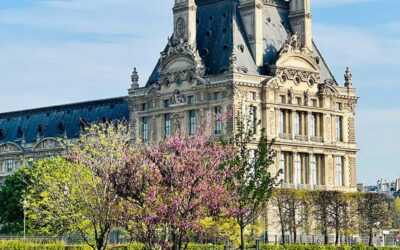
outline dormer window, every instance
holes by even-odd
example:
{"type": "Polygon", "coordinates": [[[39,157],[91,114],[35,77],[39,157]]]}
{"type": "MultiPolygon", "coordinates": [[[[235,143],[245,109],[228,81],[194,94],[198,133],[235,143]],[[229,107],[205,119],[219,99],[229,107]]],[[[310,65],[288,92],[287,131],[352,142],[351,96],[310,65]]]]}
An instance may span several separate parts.
{"type": "Polygon", "coordinates": [[[66,130],[65,125],[65,123],[63,122],[59,122],[58,126],[57,127],[58,134],[64,134],[66,130]]]}
{"type": "Polygon", "coordinates": [[[18,127],[17,134],[17,138],[20,139],[24,137],[24,129],[23,131],[22,127],[18,127]]]}
{"type": "Polygon", "coordinates": [[[5,130],[4,129],[0,129],[0,140],[3,140],[5,136],[5,130]]]}
{"type": "Polygon", "coordinates": [[[43,136],[46,129],[46,125],[42,124],[39,124],[37,130],[37,135],[41,137],[42,136],[43,136]]]}

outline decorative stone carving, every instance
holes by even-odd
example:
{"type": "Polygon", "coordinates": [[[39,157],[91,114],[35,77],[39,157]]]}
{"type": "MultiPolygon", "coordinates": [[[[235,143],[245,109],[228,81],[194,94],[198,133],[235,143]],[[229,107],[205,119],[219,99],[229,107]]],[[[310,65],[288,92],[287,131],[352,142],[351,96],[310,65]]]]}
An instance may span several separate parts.
{"type": "Polygon", "coordinates": [[[7,143],[0,145],[0,153],[4,153],[17,152],[21,151],[20,148],[19,148],[15,145],[11,143],[7,143]]]}
{"type": "Polygon", "coordinates": [[[304,93],[304,105],[308,106],[309,105],[310,97],[309,90],[306,90],[304,93]]]}
{"type": "Polygon", "coordinates": [[[288,92],[288,100],[290,104],[293,104],[294,102],[295,97],[294,95],[294,91],[292,87],[291,87],[288,92]]]}
{"type": "Polygon", "coordinates": [[[181,91],[177,89],[173,92],[172,100],[174,105],[175,104],[182,104],[186,103],[186,99],[185,95],[183,95],[181,91]]]}
{"type": "Polygon", "coordinates": [[[326,81],[324,82],[326,83],[318,85],[319,89],[319,93],[324,95],[333,96],[337,96],[339,94],[336,88],[335,89],[335,84],[332,84],[326,81]]]}
{"type": "Polygon", "coordinates": [[[235,53],[232,53],[229,60],[230,64],[229,69],[228,67],[228,72],[233,73],[248,73],[248,68],[244,66],[241,66],[237,65],[237,57],[235,53]]]}
{"type": "Polygon", "coordinates": [[[357,102],[358,101],[352,100],[348,102],[347,105],[347,110],[353,113],[354,115],[355,111],[355,110],[357,102]]]}
{"type": "Polygon", "coordinates": [[[349,68],[350,67],[347,67],[345,73],[344,77],[345,79],[345,87],[352,87],[352,74],[349,68]]]}
{"type": "Polygon", "coordinates": [[[51,138],[49,139],[45,139],[41,141],[35,146],[33,150],[43,150],[54,149],[58,149],[63,148],[63,146],[60,141],[59,141],[55,139],[51,138]]]}
{"type": "Polygon", "coordinates": [[[180,56],[185,56],[189,58],[193,61],[195,68],[196,73],[200,76],[204,76],[204,68],[201,57],[200,56],[197,49],[192,47],[189,43],[181,38],[177,41],[171,42],[171,38],[168,38],[168,43],[167,50],[162,52],[161,55],[161,63],[162,63],[168,59],[173,57],[180,56]]]}

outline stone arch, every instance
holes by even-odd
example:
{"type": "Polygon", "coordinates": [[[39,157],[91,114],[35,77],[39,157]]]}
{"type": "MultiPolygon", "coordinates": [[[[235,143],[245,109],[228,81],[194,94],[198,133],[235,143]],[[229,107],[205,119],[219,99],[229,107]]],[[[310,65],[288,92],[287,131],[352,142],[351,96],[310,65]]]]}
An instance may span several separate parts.
{"type": "Polygon", "coordinates": [[[7,153],[23,152],[23,148],[19,145],[15,143],[11,142],[6,142],[2,144],[0,144],[0,154],[7,153]]]}
{"type": "Polygon", "coordinates": [[[58,139],[54,138],[44,138],[34,145],[33,150],[34,151],[48,150],[59,149],[63,149],[65,148],[65,144],[58,139]]]}

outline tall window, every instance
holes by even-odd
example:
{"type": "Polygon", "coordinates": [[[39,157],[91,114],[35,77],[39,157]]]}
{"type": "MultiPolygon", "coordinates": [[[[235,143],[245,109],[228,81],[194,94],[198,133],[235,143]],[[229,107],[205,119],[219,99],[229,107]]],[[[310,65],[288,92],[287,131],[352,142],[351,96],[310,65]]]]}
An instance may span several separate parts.
{"type": "Polygon", "coordinates": [[[215,107],[214,110],[215,115],[216,119],[215,130],[215,134],[217,134],[217,135],[222,133],[222,128],[221,113],[222,115],[221,107],[215,107]]]}
{"type": "Polygon", "coordinates": [[[337,182],[337,186],[343,186],[343,175],[344,171],[343,166],[343,157],[338,156],[337,158],[336,156],[336,167],[337,179],[336,184],[337,182]]]}
{"type": "Polygon", "coordinates": [[[221,92],[214,92],[214,100],[221,100],[222,99],[222,95],[221,92]]]}
{"type": "Polygon", "coordinates": [[[170,106],[170,100],[168,99],[166,100],[164,100],[164,106],[163,104],[164,108],[169,108],[170,106]]]}
{"type": "Polygon", "coordinates": [[[142,103],[142,111],[148,111],[148,104],[146,103],[142,103]]]}
{"type": "Polygon", "coordinates": [[[295,185],[302,184],[302,174],[301,157],[298,153],[294,155],[295,159],[294,158],[295,175],[295,185]]]}
{"type": "Polygon", "coordinates": [[[279,176],[279,180],[282,182],[285,182],[285,169],[286,163],[285,158],[285,154],[286,153],[282,152],[280,154],[280,166],[279,164],[281,173],[279,176]]]}
{"type": "Polygon", "coordinates": [[[189,111],[189,135],[193,135],[196,131],[196,113],[193,109],[192,111],[189,111]]]}
{"type": "Polygon", "coordinates": [[[165,137],[167,137],[171,136],[171,118],[170,114],[165,114],[164,117],[164,133],[165,137]]]}
{"type": "Polygon", "coordinates": [[[7,172],[12,172],[14,169],[14,163],[12,159],[10,159],[6,161],[6,166],[7,172]]]}
{"type": "Polygon", "coordinates": [[[249,92],[248,95],[248,100],[255,101],[256,99],[256,92],[249,92]]]}
{"type": "Polygon", "coordinates": [[[285,114],[283,110],[280,110],[279,123],[280,133],[283,134],[285,133],[285,114]]]}
{"type": "Polygon", "coordinates": [[[317,157],[315,155],[311,155],[310,158],[310,162],[311,178],[311,183],[312,185],[316,185],[318,184],[317,177],[317,157]]]}
{"type": "Polygon", "coordinates": [[[145,142],[149,141],[148,140],[148,117],[143,117],[142,120],[142,124],[141,122],[142,128],[141,127],[142,136],[142,140],[145,142]]]}
{"type": "Polygon", "coordinates": [[[317,137],[317,115],[314,113],[312,113],[310,117],[310,128],[311,136],[315,137],[316,135],[317,137]]]}
{"type": "Polygon", "coordinates": [[[336,141],[343,141],[343,135],[342,131],[343,125],[343,118],[340,116],[336,116],[336,141]]]}
{"type": "Polygon", "coordinates": [[[300,135],[301,131],[301,117],[300,112],[296,112],[295,115],[295,135],[300,135]]]}
{"type": "Polygon", "coordinates": [[[252,106],[250,106],[249,109],[249,130],[251,130],[254,134],[256,131],[256,127],[257,123],[256,118],[257,120],[256,115],[256,107],[252,106]]]}
{"type": "Polygon", "coordinates": [[[194,96],[188,96],[187,100],[188,104],[194,104],[195,102],[194,96]]]}

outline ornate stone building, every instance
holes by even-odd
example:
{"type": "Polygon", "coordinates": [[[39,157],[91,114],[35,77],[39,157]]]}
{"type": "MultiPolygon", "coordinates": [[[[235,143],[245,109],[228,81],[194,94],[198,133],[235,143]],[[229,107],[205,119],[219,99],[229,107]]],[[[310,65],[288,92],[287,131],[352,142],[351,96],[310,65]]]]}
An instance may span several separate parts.
{"type": "MultiPolygon", "coordinates": [[[[275,150],[279,151],[274,170],[284,169],[282,178],[287,187],[313,189],[356,190],[356,164],[355,109],[358,98],[355,93],[350,70],[346,69],[344,83],[337,83],[312,38],[310,0],[175,0],[173,11],[174,30],[149,79],[144,87],[139,86],[139,78],[136,68],[132,75],[132,84],[127,97],[119,100],[120,109],[112,111],[107,101],[99,101],[105,112],[95,116],[90,114],[91,103],[79,107],[71,125],[76,128],[66,136],[70,139],[79,134],[79,121],[84,118],[89,122],[99,121],[104,117],[119,119],[128,118],[135,129],[136,136],[144,141],[156,142],[180,129],[190,134],[195,134],[204,113],[220,113],[230,112],[235,116],[239,111],[254,120],[261,120],[269,139],[276,138],[275,150]]],[[[27,153],[14,154],[10,152],[11,147],[22,152],[34,152],[35,145],[41,141],[37,136],[40,122],[29,120],[24,112],[0,114],[0,130],[7,136],[0,137],[0,141],[5,143],[0,148],[0,160],[3,164],[3,172],[9,169],[8,159],[17,156],[23,159],[35,158],[27,153]],[[16,128],[32,130],[28,143],[23,141],[16,128]]],[[[69,119],[67,115],[59,117],[56,109],[29,111],[44,118],[48,114],[58,119],[46,119],[45,128],[52,130],[51,137],[64,136],[56,131],[62,122],[69,119]]],[[[235,126],[233,117],[224,122],[215,119],[215,137],[228,139],[232,136],[235,126]]],[[[58,109],[68,110],[67,106],[58,109]]],[[[66,123],[65,130],[70,128],[66,123]]]]}

